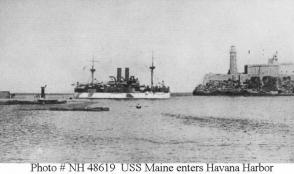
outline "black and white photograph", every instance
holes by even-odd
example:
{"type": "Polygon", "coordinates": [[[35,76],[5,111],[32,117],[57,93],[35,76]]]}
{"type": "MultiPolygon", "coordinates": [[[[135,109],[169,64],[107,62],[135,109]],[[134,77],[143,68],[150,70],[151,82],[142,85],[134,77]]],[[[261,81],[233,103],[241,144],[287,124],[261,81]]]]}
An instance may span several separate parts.
{"type": "Polygon", "coordinates": [[[0,0],[0,163],[188,163],[294,163],[294,1],[288,0],[0,0]]]}

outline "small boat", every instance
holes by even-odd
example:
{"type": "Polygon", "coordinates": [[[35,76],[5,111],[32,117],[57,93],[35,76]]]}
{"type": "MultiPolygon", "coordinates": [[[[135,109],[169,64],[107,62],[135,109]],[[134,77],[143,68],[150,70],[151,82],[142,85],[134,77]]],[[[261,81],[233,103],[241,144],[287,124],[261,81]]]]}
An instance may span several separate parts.
{"type": "Polygon", "coordinates": [[[137,104],[136,107],[137,109],[141,109],[141,105],[139,104],[137,104]]]}
{"type": "Polygon", "coordinates": [[[47,86],[46,84],[45,86],[41,86],[41,94],[36,96],[36,100],[32,102],[36,102],[36,104],[63,104],[67,102],[66,100],[49,99],[46,99],[45,89],[47,86]]]}

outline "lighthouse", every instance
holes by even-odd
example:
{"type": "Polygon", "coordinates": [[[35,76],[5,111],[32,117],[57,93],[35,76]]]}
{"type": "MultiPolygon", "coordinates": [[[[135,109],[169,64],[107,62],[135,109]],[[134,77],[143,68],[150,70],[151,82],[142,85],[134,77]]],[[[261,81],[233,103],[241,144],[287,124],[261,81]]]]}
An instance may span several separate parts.
{"type": "Polygon", "coordinates": [[[238,74],[237,65],[237,57],[236,59],[237,55],[236,48],[235,46],[231,46],[230,53],[230,65],[229,74],[233,74],[231,75],[236,76],[238,74]]]}

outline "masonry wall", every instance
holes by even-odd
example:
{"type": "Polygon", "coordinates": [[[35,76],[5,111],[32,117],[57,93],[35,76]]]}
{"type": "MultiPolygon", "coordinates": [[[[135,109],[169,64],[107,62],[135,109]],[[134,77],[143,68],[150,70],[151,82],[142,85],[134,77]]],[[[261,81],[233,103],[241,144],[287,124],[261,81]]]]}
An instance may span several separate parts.
{"type": "Polygon", "coordinates": [[[10,98],[10,92],[8,91],[0,91],[0,98],[10,98]]]}
{"type": "Polygon", "coordinates": [[[205,75],[203,80],[203,84],[205,84],[210,81],[222,81],[232,79],[233,74],[232,76],[232,74],[216,74],[210,73],[205,75]]]}
{"type": "Polygon", "coordinates": [[[262,76],[278,76],[279,74],[279,66],[277,65],[247,65],[247,74],[262,76]]]}
{"type": "Polygon", "coordinates": [[[294,64],[280,64],[279,67],[279,74],[282,75],[294,75],[294,64]]]}

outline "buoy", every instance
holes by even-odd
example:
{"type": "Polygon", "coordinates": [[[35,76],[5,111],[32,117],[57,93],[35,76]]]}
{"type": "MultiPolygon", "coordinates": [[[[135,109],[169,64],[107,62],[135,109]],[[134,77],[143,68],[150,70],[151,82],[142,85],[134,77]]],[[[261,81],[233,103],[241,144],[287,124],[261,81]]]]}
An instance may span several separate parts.
{"type": "Polygon", "coordinates": [[[137,109],[141,109],[141,105],[139,104],[137,104],[136,107],[137,109]]]}

